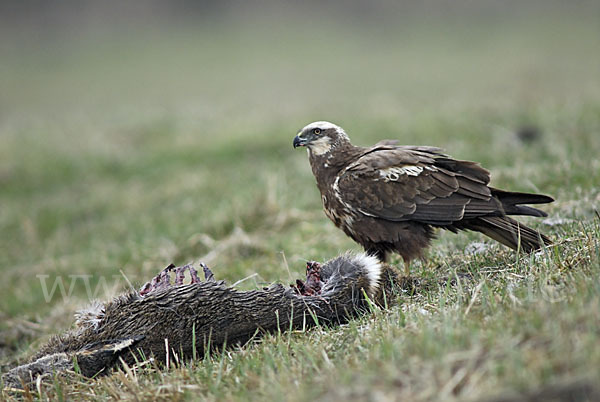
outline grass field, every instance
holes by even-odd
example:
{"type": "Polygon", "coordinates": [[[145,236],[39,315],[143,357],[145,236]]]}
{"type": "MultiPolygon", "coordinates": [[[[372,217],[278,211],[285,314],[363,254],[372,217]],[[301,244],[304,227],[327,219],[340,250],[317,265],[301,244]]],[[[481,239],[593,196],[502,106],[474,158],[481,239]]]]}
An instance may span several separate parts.
{"type": "Polygon", "coordinates": [[[472,18],[451,14],[385,20],[382,24],[306,13],[285,19],[259,15],[222,24],[208,20],[203,23],[86,31],[81,36],[1,36],[0,81],[0,363],[3,370],[22,361],[53,334],[72,326],[74,312],[95,297],[105,300],[128,288],[126,279],[139,286],[168,264],[205,260],[218,277],[231,283],[257,273],[239,286],[245,290],[273,281],[291,282],[303,275],[305,259],[326,260],[357,246],[325,217],[305,153],[292,149],[292,138],[303,125],[322,118],[342,125],[357,145],[367,145],[386,138],[398,138],[402,143],[437,145],[459,158],[479,161],[492,171],[493,186],[552,195],[557,201],[545,208],[550,220],[525,219],[527,223],[548,233],[557,244],[534,256],[520,256],[475,234],[441,234],[423,261],[414,263],[413,272],[422,284],[413,295],[401,295],[392,309],[376,311],[339,328],[279,334],[222,354],[168,369],[142,368],[94,380],[62,377],[24,397],[45,399],[137,399],[330,400],[355,398],[371,400],[518,400],[518,394],[534,397],[571,392],[580,400],[600,395],[600,223],[600,48],[597,6],[584,2],[555,9],[529,9],[472,18]],[[57,279],[64,281],[66,296],[43,294],[57,279]],[[517,135],[523,127],[535,127],[540,136],[526,142],[517,135]],[[474,253],[474,242],[486,242],[482,252],[474,253]]]}

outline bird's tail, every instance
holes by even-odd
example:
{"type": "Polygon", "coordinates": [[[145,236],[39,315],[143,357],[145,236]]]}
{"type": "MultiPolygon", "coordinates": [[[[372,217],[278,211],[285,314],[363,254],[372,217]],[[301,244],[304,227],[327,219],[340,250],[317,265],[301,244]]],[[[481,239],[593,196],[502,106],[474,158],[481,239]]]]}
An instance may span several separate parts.
{"type": "Polygon", "coordinates": [[[505,190],[492,189],[492,195],[500,201],[504,214],[509,215],[523,215],[539,217],[544,217],[548,215],[545,212],[538,209],[520,204],[541,204],[550,203],[555,200],[551,197],[546,195],[526,193],[503,191],[505,190]]]}
{"type": "Polygon", "coordinates": [[[552,244],[550,238],[540,232],[529,227],[507,216],[501,217],[481,217],[470,220],[464,227],[466,229],[478,231],[499,242],[515,250],[521,249],[522,251],[529,252],[542,248],[543,246],[552,244]]]}

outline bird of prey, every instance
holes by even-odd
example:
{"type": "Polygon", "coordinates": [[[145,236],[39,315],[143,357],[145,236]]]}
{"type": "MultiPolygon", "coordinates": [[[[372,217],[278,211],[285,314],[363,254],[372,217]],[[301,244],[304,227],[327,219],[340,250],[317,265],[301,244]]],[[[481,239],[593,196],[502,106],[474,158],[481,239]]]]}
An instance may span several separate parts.
{"type": "Polygon", "coordinates": [[[402,146],[391,140],[384,140],[371,147],[359,147],[352,145],[348,136],[342,128],[330,122],[321,121],[311,123],[299,131],[293,141],[293,147],[307,147],[310,164],[318,186],[326,215],[341,229],[368,252],[385,262],[390,252],[396,252],[403,258],[407,275],[410,260],[420,257],[435,235],[435,228],[444,228],[455,233],[461,230],[478,231],[515,250],[529,252],[551,243],[547,236],[512,219],[508,215],[548,216],[545,212],[522,204],[541,204],[555,201],[550,196],[504,191],[489,186],[490,172],[474,162],[453,159],[438,148],[426,146],[402,146]]]}

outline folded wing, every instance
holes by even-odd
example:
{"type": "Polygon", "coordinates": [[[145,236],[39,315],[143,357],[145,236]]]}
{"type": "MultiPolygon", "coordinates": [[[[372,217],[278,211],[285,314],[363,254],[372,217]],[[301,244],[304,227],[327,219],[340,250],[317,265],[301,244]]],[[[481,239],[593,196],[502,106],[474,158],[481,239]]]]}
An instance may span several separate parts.
{"type": "Polygon", "coordinates": [[[528,207],[504,205],[496,193],[519,200],[518,193],[501,192],[487,186],[490,178],[489,172],[477,163],[452,159],[442,154],[440,149],[428,147],[392,146],[384,144],[368,150],[356,161],[340,172],[336,182],[336,194],[342,203],[354,212],[391,221],[417,221],[428,224],[445,226],[464,219],[486,216],[502,216],[508,214],[517,214],[530,215],[541,211],[528,207]]]}

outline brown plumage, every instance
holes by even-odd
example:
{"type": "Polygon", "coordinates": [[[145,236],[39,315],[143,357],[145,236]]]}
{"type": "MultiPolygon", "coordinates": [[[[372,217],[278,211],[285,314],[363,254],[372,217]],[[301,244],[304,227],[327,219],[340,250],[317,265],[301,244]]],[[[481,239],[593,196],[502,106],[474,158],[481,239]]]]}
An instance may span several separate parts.
{"type": "Polygon", "coordinates": [[[511,248],[530,252],[550,243],[549,238],[506,215],[546,216],[545,212],[521,204],[540,204],[554,201],[550,196],[505,191],[489,187],[490,173],[477,163],[452,159],[438,148],[425,146],[401,146],[390,140],[382,141],[372,147],[357,147],[352,144],[343,129],[329,122],[315,122],[304,127],[294,139],[293,147],[304,146],[308,148],[309,161],[319,189],[327,216],[350,237],[363,246],[366,251],[385,261],[389,252],[395,252],[401,255],[407,266],[411,259],[419,257],[434,237],[434,228],[440,227],[455,232],[462,230],[478,231],[511,248]]]}

